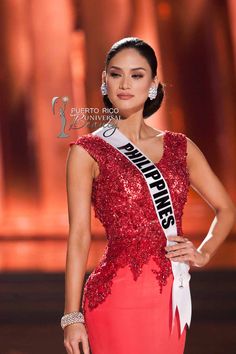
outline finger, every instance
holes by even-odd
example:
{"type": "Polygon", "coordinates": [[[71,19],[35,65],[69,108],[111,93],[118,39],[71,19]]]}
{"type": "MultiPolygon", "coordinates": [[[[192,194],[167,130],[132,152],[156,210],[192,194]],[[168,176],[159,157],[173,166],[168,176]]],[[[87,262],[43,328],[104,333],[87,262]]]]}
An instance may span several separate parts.
{"type": "Polygon", "coordinates": [[[186,242],[182,243],[181,243],[171,246],[166,246],[164,247],[167,252],[172,251],[178,250],[181,249],[190,248],[190,243],[186,242]]]}
{"type": "Polygon", "coordinates": [[[168,258],[174,259],[172,258],[180,256],[190,255],[190,250],[188,249],[183,249],[179,250],[170,252],[167,254],[166,255],[167,259],[168,258]]]}
{"type": "MultiPolygon", "coordinates": [[[[184,253],[177,255],[177,252],[173,253],[173,255],[174,256],[170,257],[171,261],[181,261],[185,260],[190,261],[194,261],[195,251],[193,248],[189,248],[185,254],[184,253]]],[[[181,252],[180,250],[179,254],[181,252]]],[[[168,256],[167,258],[169,258],[168,256]]]]}
{"type": "Polygon", "coordinates": [[[188,239],[182,236],[167,236],[167,239],[173,241],[182,242],[186,242],[187,239],[188,241],[188,239]]]}
{"type": "Polygon", "coordinates": [[[84,354],[90,354],[89,343],[87,337],[85,337],[82,342],[82,345],[84,354]]]}
{"type": "Polygon", "coordinates": [[[64,345],[66,349],[66,352],[69,354],[73,354],[73,350],[69,342],[65,340],[64,341],[64,345]]]}
{"type": "Polygon", "coordinates": [[[79,347],[79,344],[78,340],[73,340],[72,342],[71,340],[71,345],[73,350],[72,353],[73,354],[81,354],[79,347]]]}
{"type": "Polygon", "coordinates": [[[172,258],[171,261],[178,262],[190,261],[189,260],[189,259],[188,255],[183,255],[185,256],[180,256],[172,258]]]}
{"type": "Polygon", "coordinates": [[[191,245],[187,245],[186,247],[179,248],[178,250],[174,251],[173,250],[168,252],[167,255],[179,256],[183,255],[187,255],[191,258],[189,259],[193,259],[194,255],[195,255],[196,251],[195,247],[191,245]]]}

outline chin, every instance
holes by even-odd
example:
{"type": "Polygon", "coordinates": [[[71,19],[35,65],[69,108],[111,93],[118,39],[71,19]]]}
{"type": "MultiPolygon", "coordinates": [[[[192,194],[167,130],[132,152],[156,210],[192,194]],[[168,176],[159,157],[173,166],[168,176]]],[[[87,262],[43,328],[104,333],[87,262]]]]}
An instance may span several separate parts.
{"type": "Polygon", "coordinates": [[[128,109],[120,109],[119,113],[117,114],[119,114],[124,118],[128,118],[128,117],[137,113],[141,110],[136,108],[135,108],[132,108],[128,109]]]}
{"type": "Polygon", "coordinates": [[[132,102],[132,104],[130,100],[122,100],[115,98],[113,99],[109,97],[110,100],[113,106],[114,107],[119,109],[119,112],[116,114],[119,115],[119,114],[124,118],[136,113],[137,112],[144,108],[144,103],[146,102],[132,102]]]}

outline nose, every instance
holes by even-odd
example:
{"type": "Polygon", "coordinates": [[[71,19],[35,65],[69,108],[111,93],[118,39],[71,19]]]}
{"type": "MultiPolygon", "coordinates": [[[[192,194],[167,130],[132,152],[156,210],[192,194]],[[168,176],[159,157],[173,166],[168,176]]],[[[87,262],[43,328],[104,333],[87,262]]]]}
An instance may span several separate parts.
{"type": "Polygon", "coordinates": [[[126,89],[130,88],[129,79],[125,76],[123,76],[120,81],[120,89],[126,89]]]}

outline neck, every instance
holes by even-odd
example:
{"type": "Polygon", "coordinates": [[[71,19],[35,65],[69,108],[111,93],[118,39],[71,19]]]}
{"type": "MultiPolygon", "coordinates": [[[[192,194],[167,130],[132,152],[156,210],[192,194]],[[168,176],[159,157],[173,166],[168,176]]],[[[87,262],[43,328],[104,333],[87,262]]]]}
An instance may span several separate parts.
{"type": "Polygon", "coordinates": [[[119,129],[129,140],[133,142],[137,142],[143,138],[146,130],[147,125],[144,122],[144,120],[142,116],[142,111],[141,114],[137,114],[132,115],[127,118],[119,120],[118,120],[116,125],[119,129]]]}

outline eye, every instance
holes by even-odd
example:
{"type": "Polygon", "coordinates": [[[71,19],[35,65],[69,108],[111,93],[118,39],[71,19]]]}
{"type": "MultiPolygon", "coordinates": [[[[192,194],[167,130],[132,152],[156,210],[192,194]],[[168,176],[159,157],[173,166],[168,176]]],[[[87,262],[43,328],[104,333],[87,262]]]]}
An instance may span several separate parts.
{"type": "Polygon", "coordinates": [[[144,76],[140,74],[135,74],[131,76],[137,79],[142,78],[144,76]]]}
{"type": "Polygon", "coordinates": [[[116,73],[111,73],[109,74],[113,77],[116,77],[120,75],[116,73]]]}

